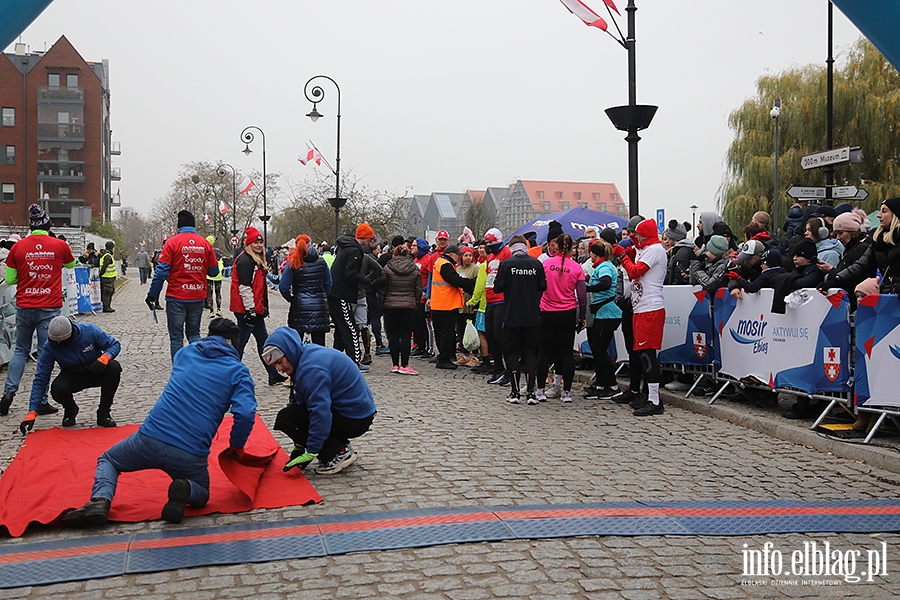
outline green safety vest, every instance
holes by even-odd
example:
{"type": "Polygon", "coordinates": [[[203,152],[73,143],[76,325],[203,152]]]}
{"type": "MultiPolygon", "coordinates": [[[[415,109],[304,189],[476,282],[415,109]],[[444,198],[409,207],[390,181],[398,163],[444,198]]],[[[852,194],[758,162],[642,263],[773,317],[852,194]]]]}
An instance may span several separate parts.
{"type": "Polygon", "coordinates": [[[207,280],[212,281],[221,281],[223,277],[223,269],[224,271],[223,259],[218,259],[218,272],[216,276],[211,276],[207,275],[207,280]]]}
{"type": "Polygon", "coordinates": [[[118,275],[114,257],[112,253],[107,253],[102,256],[100,260],[100,267],[102,268],[104,264],[108,263],[106,270],[101,277],[104,278],[117,278],[118,275]]]}

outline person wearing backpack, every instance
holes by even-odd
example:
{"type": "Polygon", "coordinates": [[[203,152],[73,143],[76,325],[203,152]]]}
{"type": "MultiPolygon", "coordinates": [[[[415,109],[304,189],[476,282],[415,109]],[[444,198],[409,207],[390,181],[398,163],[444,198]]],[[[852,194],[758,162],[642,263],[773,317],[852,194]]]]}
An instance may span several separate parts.
{"type": "Polygon", "coordinates": [[[585,390],[585,398],[614,398],[622,393],[617,384],[613,359],[609,354],[608,349],[615,332],[622,322],[622,309],[617,305],[618,272],[610,259],[613,254],[613,246],[602,237],[593,242],[589,248],[591,260],[594,267],[586,289],[591,295],[590,311],[595,317],[589,332],[589,337],[594,359],[595,377],[594,385],[585,390]]]}

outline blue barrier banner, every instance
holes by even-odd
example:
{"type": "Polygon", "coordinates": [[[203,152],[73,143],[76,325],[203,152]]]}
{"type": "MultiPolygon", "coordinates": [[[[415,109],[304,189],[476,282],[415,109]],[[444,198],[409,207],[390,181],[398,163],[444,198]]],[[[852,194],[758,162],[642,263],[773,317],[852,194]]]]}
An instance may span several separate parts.
{"type": "Polygon", "coordinates": [[[713,363],[713,354],[711,346],[713,339],[713,328],[709,294],[699,286],[665,286],[663,291],[666,315],[662,348],[658,354],[659,364],[702,365],[709,365],[713,363]]]}
{"type": "Polygon", "coordinates": [[[91,281],[91,273],[92,269],[86,268],[74,268],[77,291],[77,313],[81,314],[93,312],[91,281]]]}
{"type": "Polygon", "coordinates": [[[900,298],[896,295],[881,295],[875,294],[867,296],[860,300],[856,315],[856,354],[854,378],[855,386],[854,398],[857,406],[900,406],[900,396],[897,392],[897,379],[896,374],[900,368],[900,298]]]}
{"type": "Polygon", "coordinates": [[[849,356],[850,344],[849,305],[846,292],[838,291],[825,297],[813,289],[805,290],[805,303],[793,309],[789,304],[784,315],[771,312],[774,290],[765,289],[756,294],[743,293],[743,299],[735,299],[724,289],[719,289],[714,298],[714,316],[717,360],[721,363],[720,372],[736,379],[750,377],[773,388],[791,388],[809,393],[826,392],[848,392],[850,388],[849,356]]]}

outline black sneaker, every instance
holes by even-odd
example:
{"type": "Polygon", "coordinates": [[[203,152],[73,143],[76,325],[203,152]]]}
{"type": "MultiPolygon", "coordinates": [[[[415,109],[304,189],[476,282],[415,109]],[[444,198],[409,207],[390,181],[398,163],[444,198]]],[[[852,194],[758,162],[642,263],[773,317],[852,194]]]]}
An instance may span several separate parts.
{"type": "Polygon", "coordinates": [[[622,394],[621,390],[617,388],[615,389],[608,387],[604,387],[599,394],[599,399],[612,399],[622,394]]]}
{"type": "Polygon", "coordinates": [[[74,510],[64,515],[62,519],[64,524],[68,527],[73,528],[84,528],[101,526],[107,523],[110,506],[110,501],[104,498],[93,498],[82,507],[74,510]]]}
{"type": "Polygon", "coordinates": [[[500,380],[496,382],[497,385],[502,387],[506,386],[510,384],[511,378],[505,373],[504,373],[500,380]]]}
{"type": "Polygon", "coordinates": [[[635,392],[629,389],[619,395],[612,398],[613,401],[618,404],[626,404],[639,401],[643,397],[639,392],[635,392]]]}
{"type": "Polygon", "coordinates": [[[520,402],[520,396],[519,394],[514,392],[510,392],[506,399],[507,402],[513,404],[519,404],[520,402]]]}
{"type": "Polygon", "coordinates": [[[635,416],[650,416],[664,413],[664,407],[662,401],[657,404],[647,401],[646,403],[634,409],[633,414],[635,416]]]}
{"type": "Polygon", "coordinates": [[[431,352],[423,352],[417,356],[421,360],[429,360],[435,357],[435,354],[431,352]]]}
{"type": "Polygon", "coordinates": [[[602,389],[594,386],[589,386],[584,389],[584,398],[589,399],[597,399],[601,397],[602,389]]]}
{"type": "Polygon", "coordinates": [[[76,417],[79,411],[79,407],[76,405],[71,409],[67,409],[64,411],[64,415],[61,426],[65,428],[66,427],[74,427],[76,424],[76,417]]]}
{"type": "Polygon", "coordinates": [[[502,380],[505,376],[505,373],[501,371],[502,372],[495,372],[487,381],[488,384],[496,384],[502,380]]]}
{"type": "Polygon", "coordinates": [[[450,362],[437,362],[435,366],[438,369],[454,370],[458,368],[457,364],[450,362]]]}
{"type": "Polygon", "coordinates": [[[4,393],[0,399],[0,416],[7,416],[10,407],[14,399],[15,392],[9,391],[4,393]]]}
{"type": "Polygon", "coordinates": [[[181,479],[177,479],[172,481],[168,489],[168,501],[162,511],[162,518],[169,523],[176,524],[180,523],[183,519],[185,506],[190,496],[190,484],[187,480],[181,479]]]}
{"type": "Polygon", "coordinates": [[[39,404],[37,411],[36,411],[38,415],[46,415],[58,413],[58,408],[51,406],[49,403],[39,404]]]}
{"type": "Polygon", "coordinates": [[[97,418],[97,424],[99,427],[112,428],[117,426],[116,422],[114,421],[108,413],[104,414],[98,413],[97,418]]]}

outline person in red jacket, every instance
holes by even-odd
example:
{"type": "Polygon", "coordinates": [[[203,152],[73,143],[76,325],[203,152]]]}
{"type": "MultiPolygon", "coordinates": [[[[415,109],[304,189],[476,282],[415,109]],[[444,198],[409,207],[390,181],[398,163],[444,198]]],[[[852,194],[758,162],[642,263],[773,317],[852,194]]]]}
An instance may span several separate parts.
{"type": "MultiPolygon", "coordinates": [[[[0,405],[0,416],[7,415],[22,377],[35,332],[38,339],[38,359],[48,336],[49,322],[59,314],[63,303],[62,288],[62,267],[73,268],[76,261],[67,243],[49,235],[51,219],[39,205],[33,203],[29,208],[31,235],[15,243],[10,250],[6,260],[5,281],[7,285],[16,285],[16,344],[14,354],[10,361],[0,405]]],[[[50,405],[45,391],[36,411],[39,415],[56,413],[59,409],[50,405]]]]}
{"type": "Polygon", "coordinates": [[[264,343],[268,336],[264,320],[269,314],[267,268],[264,252],[264,238],[255,227],[248,227],[245,232],[245,247],[243,252],[235,259],[231,275],[230,309],[235,315],[240,331],[240,336],[236,349],[240,358],[243,359],[244,349],[251,335],[255,337],[259,356],[268,373],[269,386],[284,382],[287,378],[279,374],[275,368],[262,359],[264,343]]]}
{"type": "Polygon", "coordinates": [[[166,315],[170,344],[170,352],[173,361],[176,352],[182,347],[184,338],[190,343],[200,340],[200,325],[207,294],[207,275],[214,276],[218,273],[218,262],[210,243],[196,231],[194,215],[188,211],[183,210],[178,213],[178,233],[166,241],[155,267],[154,276],[145,301],[152,312],[159,307],[158,300],[164,282],[168,282],[166,293],[166,315]]]}

